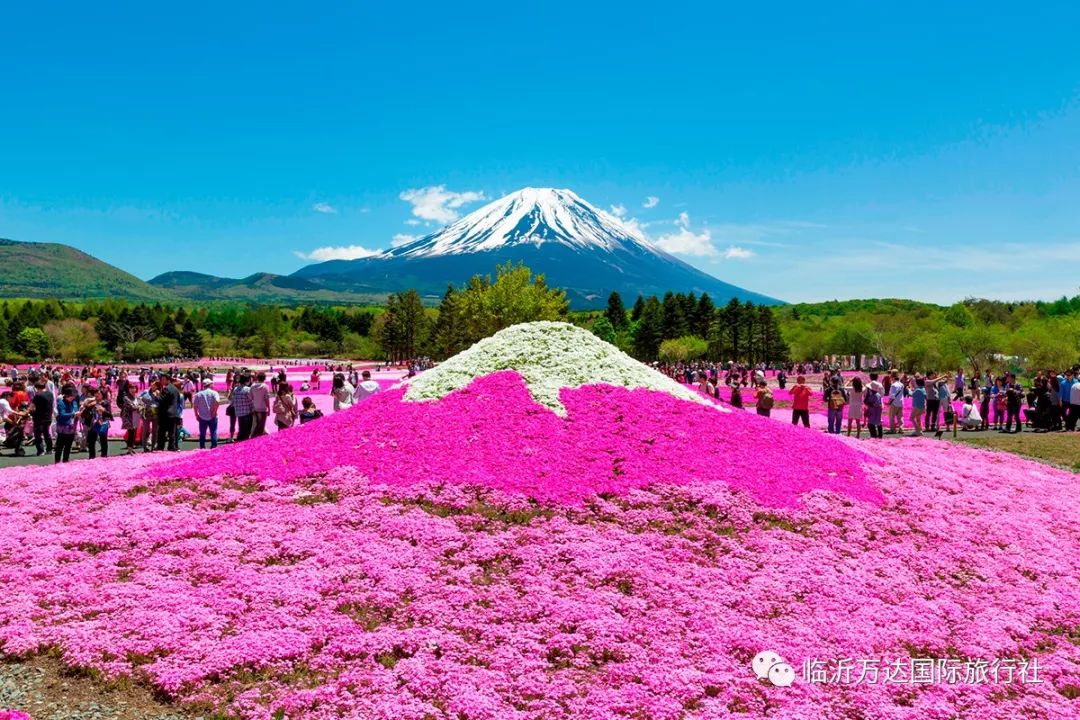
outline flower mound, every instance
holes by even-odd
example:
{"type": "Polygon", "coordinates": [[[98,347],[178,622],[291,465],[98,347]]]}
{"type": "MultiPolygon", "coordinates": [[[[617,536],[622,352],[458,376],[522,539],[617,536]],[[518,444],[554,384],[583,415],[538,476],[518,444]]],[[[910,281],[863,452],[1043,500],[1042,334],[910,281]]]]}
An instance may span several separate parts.
{"type": "Polygon", "coordinates": [[[8,655],[58,650],[66,663],[108,678],[132,677],[201,712],[245,718],[426,718],[511,719],[780,717],[787,718],[1075,718],[1080,688],[1080,543],[1072,510],[1076,475],[1014,458],[930,441],[850,442],[742,413],[722,413],[657,390],[588,384],[559,389],[560,416],[534,399],[537,386],[513,371],[488,373],[437,400],[410,403],[401,387],[299,429],[206,453],[142,456],[58,467],[10,469],[0,475],[0,645],[8,655]],[[762,649],[775,650],[800,672],[805,661],[831,659],[1037,660],[1039,684],[795,684],[784,689],[755,679],[749,661],[762,649]]]}
{"type": "Polygon", "coordinates": [[[479,342],[430,371],[416,377],[409,384],[406,400],[434,400],[470,385],[474,379],[510,368],[522,375],[536,401],[559,414],[566,414],[559,397],[562,389],[594,384],[659,390],[685,400],[704,402],[700,396],[659,372],[640,363],[585,330],[566,323],[550,322],[532,322],[513,326],[479,342]]]}

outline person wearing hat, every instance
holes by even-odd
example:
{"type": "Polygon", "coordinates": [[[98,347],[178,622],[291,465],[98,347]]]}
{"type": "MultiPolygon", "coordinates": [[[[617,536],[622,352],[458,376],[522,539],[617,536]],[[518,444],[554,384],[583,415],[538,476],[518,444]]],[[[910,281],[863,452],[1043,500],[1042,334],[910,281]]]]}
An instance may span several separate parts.
{"type": "Polygon", "coordinates": [[[217,427],[218,423],[218,411],[220,404],[220,398],[218,394],[213,388],[213,379],[208,377],[201,380],[202,389],[193,395],[192,404],[199,427],[199,449],[206,449],[206,437],[209,432],[210,437],[211,449],[216,448],[218,443],[217,427]]]}

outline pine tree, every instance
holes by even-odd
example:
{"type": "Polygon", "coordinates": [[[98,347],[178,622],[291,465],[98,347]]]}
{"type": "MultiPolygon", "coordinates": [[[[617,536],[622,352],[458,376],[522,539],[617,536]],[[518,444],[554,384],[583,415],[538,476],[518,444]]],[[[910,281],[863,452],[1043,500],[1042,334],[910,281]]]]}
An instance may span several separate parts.
{"type": "Polygon", "coordinates": [[[680,300],[669,290],[665,295],[662,306],[662,340],[681,338],[689,334],[689,328],[683,310],[683,301],[680,300]]]}
{"type": "Polygon", "coordinates": [[[723,347],[728,356],[725,360],[740,360],[744,347],[742,343],[742,306],[737,298],[732,298],[719,315],[720,324],[725,337],[723,347]]]}
{"type": "Polygon", "coordinates": [[[645,301],[642,295],[639,294],[633,306],[631,313],[631,321],[636,322],[640,320],[645,306],[645,301]]]}
{"type": "Polygon", "coordinates": [[[204,351],[204,346],[202,337],[196,328],[190,317],[185,319],[179,339],[180,348],[187,357],[196,358],[202,358],[204,351]]]}
{"type": "Polygon", "coordinates": [[[658,357],[660,345],[663,339],[663,310],[660,302],[652,295],[644,305],[634,338],[634,354],[637,359],[644,361],[654,360],[658,357]]]}
{"type": "Polygon", "coordinates": [[[693,315],[692,326],[692,333],[703,338],[708,338],[711,330],[716,309],[710,297],[707,293],[703,293],[698,301],[696,308],[693,315]]]}
{"type": "Polygon", "coordinates": [[[615,331],[625,331],[629,326],[626,311],[622,301],[621,297],[617,291],[612,291],[609,296],[607,308],[605,316],[615,331]]]}
{"type": "Polygon", "coordinates": [[[461,311],[460,297],[452,283],[447,288],[439,307],[438,315],[432,334],[432,344],[435,356],[439,358],[446,358],[456,354],[465,348],[465,331],[461,311]]]}

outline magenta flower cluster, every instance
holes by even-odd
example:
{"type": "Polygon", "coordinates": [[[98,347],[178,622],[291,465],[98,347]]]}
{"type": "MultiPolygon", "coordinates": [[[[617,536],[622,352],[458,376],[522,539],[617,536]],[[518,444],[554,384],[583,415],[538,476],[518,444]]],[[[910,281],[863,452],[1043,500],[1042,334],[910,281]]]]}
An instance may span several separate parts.
{"type": "Polygon", "coordinates": [[[242,718],[563,719],[767,717],[790,718],[1076,718],[1080,691],[1080,540],[1073,511],[1076,475],[1034,463],[923,439],[858,444],[743,413],[722,413],[657,392],[590,386],[562,392],[565,419],[532,401],[518,375],[497,372],[437,402],[404,402],[398,389],[288,433],[206,453],[122,458],[96,464],[6,470],[0,482],[0,644],[8,655],[58,650],[66,663],[111,678],[130,676],[181,703],[242,718]],[[756,679],[749,661],[767,648],[797,667],[810,658],[1029,658],[1040,662],[1040,684],[837,685],[797,683],[784,689],[756,679]]]}

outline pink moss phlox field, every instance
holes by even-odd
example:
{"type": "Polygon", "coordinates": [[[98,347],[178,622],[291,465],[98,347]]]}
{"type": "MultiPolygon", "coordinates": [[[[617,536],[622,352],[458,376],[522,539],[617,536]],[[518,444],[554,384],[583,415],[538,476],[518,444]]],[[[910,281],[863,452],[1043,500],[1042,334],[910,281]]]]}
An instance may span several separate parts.
{"type": "Polygon", "coordinates": [[[562,393],[566,420],[530,403],[516,374],[499,374],[435,403],[402,403],[395,390],[300,430],[201,455],[151,455],[47,468],[11,468],[0,474],[0,645],[8,655],[58,650],[65,662],[109,678],[129,676],[202,713],[241,717],[513,720],[771,718],[821,719],[1077,718],[1080,687],[1080,537],[1075,520],[1076,475],[1028,461],[925,439],[855,443],[740,413],[721,413],[654,393],[589,387],[562,393]],[[754,679],[749,660],[763,649],[775,650],[797,669],[808,658],[1038,658],[1040,685],[772,685],[754,679]],[[575,490],[555,463],[528,460],[562,453],[589,490],[575,490]],[[599,455],[618,447],[626,469],[607,474],[577,442],[599,455]],[[655,452],[656,483],[643,485],[635,459],[655,452]],[[823,467],[853,474],[833,488],[814,473],[823,467]],[[819,478],[802,491],[782,464],[819,478]],[[466,462],[451,480],[441,454],[466,462]],[[697,471],[679,479],[660,465],[668,462],[697,471]],[[603,439],[626,423],[625,445],[603,439]],[[720,446],[695,445],[706,428],[720,446]],[[514,465],[491,456],[519,448],[514,465]],[[509,478],[475,467],[488,462],[509,478]],[[516,444],[489,437],[515,434],[516,444]],[[749,477],[740,482],[727,463],[749,477]]]}
{"type": "Polygon", "coordinates": [[[830,438],[807,442],[800,430],[742,413],[724,413],[659,392],[594,385],[562,390],[561,399],[569,414],[565,420],[533,400],[521,376],[511,370],[488,375],[437,402],[402,402],[403,388],[373,396],[362,409],[332,416],[302,430],[223,449],[211,462],[199,454],[154,469],[157,478],[203,477],[211,474],[252,475],[263,479],[290,480],[344,465],[355,467],[373,483],[401,486],[424,482],[475,485],[523,495],[543,502],[576,503],[595,494],[618,493],[656,483],[679,485],[697,481],[722,482],[750,493],[769,505],[794,505],[801,494],[816,489],[833,490],[862,501],[881,502],[880,492],[867,482],[862,466],[869,457],[830,438]],[[304,451],[314,443],[319,452],[304,451]]]}

